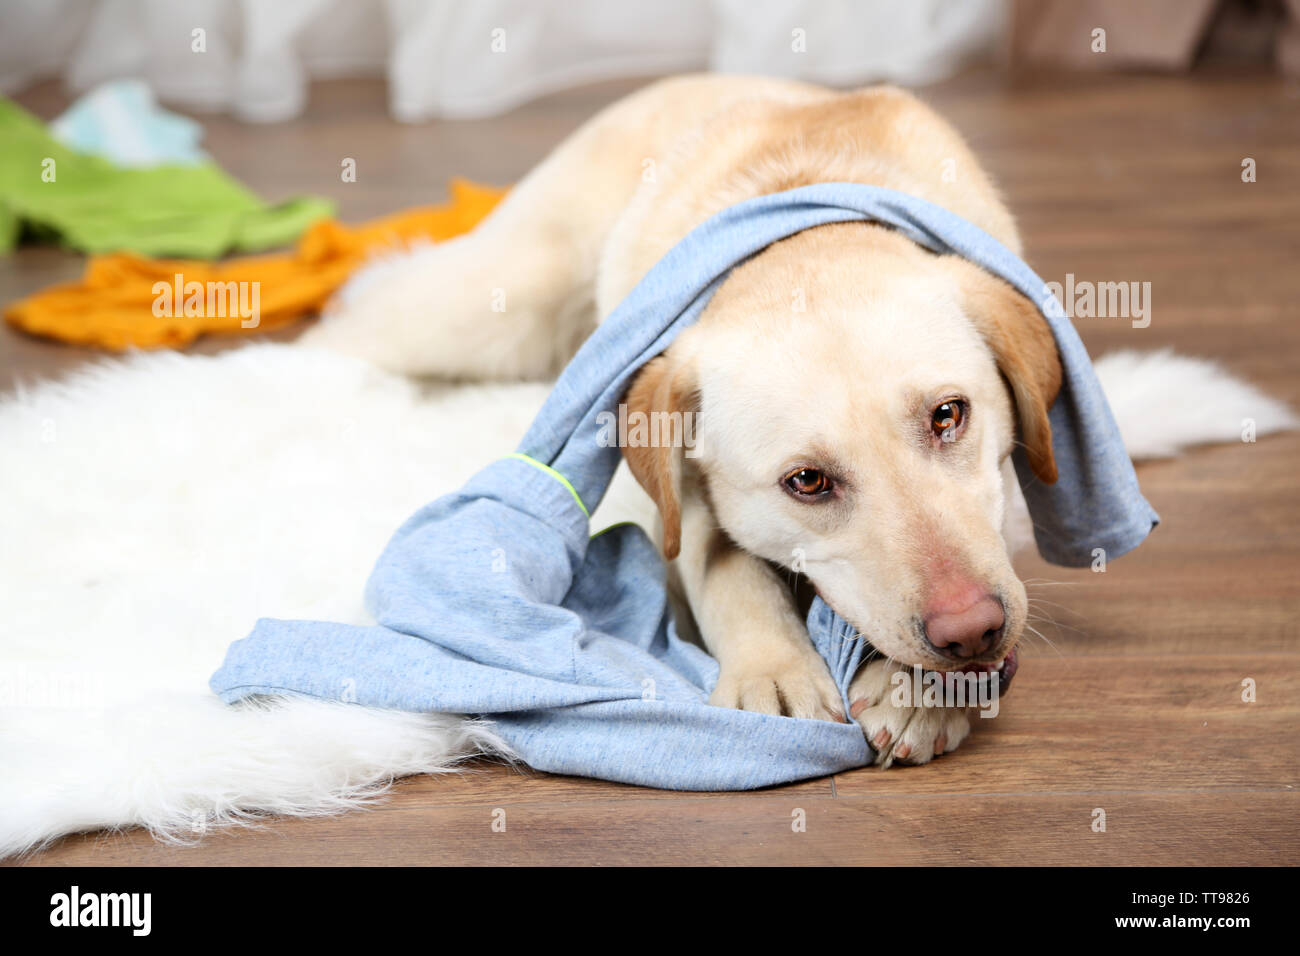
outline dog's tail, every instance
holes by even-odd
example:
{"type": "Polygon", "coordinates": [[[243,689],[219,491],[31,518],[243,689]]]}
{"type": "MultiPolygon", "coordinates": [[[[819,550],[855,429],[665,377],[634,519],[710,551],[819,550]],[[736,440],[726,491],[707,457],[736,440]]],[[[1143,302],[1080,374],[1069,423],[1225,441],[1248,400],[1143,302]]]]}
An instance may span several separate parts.
{"type": "Polygon", "coordinates": [[[1214,443],[1247,442],[1264,435],[1297,428],[1300,422],[1288,406],[1233,376],[1213,361],[1174,354],[1170,349],[1144,353],[1124,351],[1107,354],[1093,364],[1117,422],[1128,454],[1135,462],[1174,457],[1193,446],[1214,443]]]}

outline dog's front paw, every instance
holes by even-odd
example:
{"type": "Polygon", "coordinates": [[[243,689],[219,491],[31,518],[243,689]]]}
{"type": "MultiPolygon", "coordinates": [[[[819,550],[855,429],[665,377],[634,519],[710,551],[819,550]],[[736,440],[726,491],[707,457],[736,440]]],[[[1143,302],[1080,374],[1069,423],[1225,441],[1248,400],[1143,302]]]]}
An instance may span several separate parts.
{"type": "Polygon", "coordinates": [[[966,738],[971,728],[968,709],[961,707],[928,707],[897,703],[893,692],[898,684],[893,675],[901,671],[910,683],[912,670],[890,661],[874,661],[862,669],[850,686],[849,695],[852,716],[859,724],[876,754],[875,764],[885,768],[896,762],[914,765],[924,764],[934,757],[953,750],[966,738]]]}
{"type": "Polygon", "coordinates": [[[711,705],[775,715],[844,722],[840,692],[820,656],[811,653],[807,655],[783,656],[775,660],[766,659],[759,662],[721,667],[719,679],[709,699],[711,705]]]}

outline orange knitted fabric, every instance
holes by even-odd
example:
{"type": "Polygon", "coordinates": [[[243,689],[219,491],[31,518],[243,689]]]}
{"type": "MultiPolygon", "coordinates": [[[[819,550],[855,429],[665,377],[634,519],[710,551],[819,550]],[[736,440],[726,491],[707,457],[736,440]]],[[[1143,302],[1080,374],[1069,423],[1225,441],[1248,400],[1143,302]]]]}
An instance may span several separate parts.
{"type": "Polygon", "coordinates": [[[350,227],[331,219],[317,222],[305,232],[292,253],[238,258],[222,262],[150,259],[129,253],[92,256],[81,281],[54,286],[5,307],[4,319],[25,332],[71,343],[121,351],[128,348],[182,347],[206,332],[236,333],[272,329],[319,310],[334,291],[371,255],[402,249],[414,241],[447,239],[468,232],[492,210],[506,191],[453,179],[448,203],[413,209],[350,227]],[[238,306],[241,294],[243,304],[257,303],[256,326],[238,306]]]}

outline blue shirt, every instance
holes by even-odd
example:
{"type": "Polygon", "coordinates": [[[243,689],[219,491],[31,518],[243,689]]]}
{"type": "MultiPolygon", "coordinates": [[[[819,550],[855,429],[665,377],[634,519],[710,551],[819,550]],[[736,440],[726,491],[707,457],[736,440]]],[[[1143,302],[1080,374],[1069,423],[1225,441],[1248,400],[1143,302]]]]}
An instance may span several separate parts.
{"type": "MultiPolygon", "coordinates": [[[[210,686],[227,703],[263,694],[304,694],[382,708],[484,715],[520,758],[537,769],[667,788],[698,790],[746,789],[823,775],[870,763],[874,756],[858,725],[763,715],[707,705],[719,668],[709,654],[678,637],[665,588],[666,566],[642,528],[623,524],[591,538],[588,519],[619,466],[620,450],[598,440],[605,412],[614,412],[635,373],[698,317],[731,269],[775,241],[828,222],[872,221],[889,225],[931,251],[958,254],[1004,279],[1038,305],[1054,334],[1063,367],[1063,385],[1050,413],[1059,480],[1052,486],[1036,481],[1020,449],[1014,455],[1042,555],[1057,564],[1087,566],[1098,547],[1113,559],[1139,544],[1159,520],[1143,496],[1083,344],[1041,279],[1005,246],[964,219],[920,198],[878,187],[830,182],[751,199],[716,214],[672,248],[586,342],[562,374],[515,455],[488,465],[463,488],[426,505],[399,528],[374,567],[365,592],[374,626],[261,619],[247,637],[233,644],[210,686]]],[[[867,645],[830,607],[816,598],[807,619],[810,638],[845,694],[867,645]]]]}

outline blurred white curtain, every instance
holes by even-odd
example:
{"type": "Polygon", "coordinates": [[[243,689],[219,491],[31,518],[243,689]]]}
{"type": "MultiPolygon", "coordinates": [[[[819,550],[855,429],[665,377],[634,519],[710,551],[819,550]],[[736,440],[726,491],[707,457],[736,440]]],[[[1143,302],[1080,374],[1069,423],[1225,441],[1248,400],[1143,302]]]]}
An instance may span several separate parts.
{"type": "Polygon", "coordinates": [[[227,110],[253,121],[278,121],[296,116],[306,104],[311,79],[344,75],[387,74],[391,114],[404,121],[489,115],[566,86],[623,75],[648,75],[701,69],[776,74],[840,85],[886,80],[912,84],[938,80],[995,43],[1004,19],[1004,0],[603,0],[0,0],[0,91],[9,92],[53,73],[79,92],[111,78],[138,77],[147,80],[160,100],[200,110],[227,110]]]}

